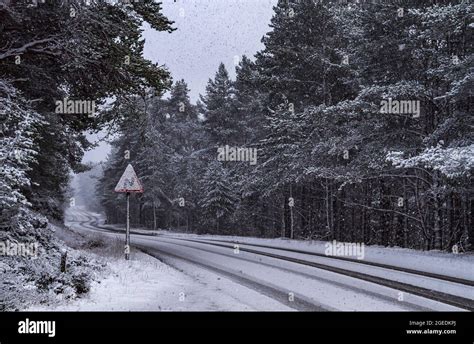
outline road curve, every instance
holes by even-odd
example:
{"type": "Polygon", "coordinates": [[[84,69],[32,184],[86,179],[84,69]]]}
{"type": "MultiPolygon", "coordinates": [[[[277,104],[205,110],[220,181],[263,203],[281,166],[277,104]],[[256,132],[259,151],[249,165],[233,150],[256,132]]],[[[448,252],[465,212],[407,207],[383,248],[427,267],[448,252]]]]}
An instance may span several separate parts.
{"type": "MultiPolygon", "coordinates": [[[[283,249],[245,244],[239,245],[239,250],[234,250],[234,243],[221,240],[198,240],[191,238],[177,238],[170,236],[145,235],[132,232],[131,241],[133,246],[183,271],[204,269],[223,278],[229,279],[296,310],[305,311],[446,311],[473,310],[474,300],[463,297],[467,291],[472,292],[473,288],[459,281],[419,275],[403,271],[394,271],[383,267],[366,265],[359,269],[354,262],[344,262],[328,263],[326,257],[311,257],[303,252],[287,252],[283,249]],[[397,281],[404,274],[408,274],[410,284],[397,281]],[[426,287],[427,283],[439,287],[441,291],[426,287]],[[394,276],[389,279],[380,276],[394,276]],[[452,295],[445,290],[454,291],[452,295]]],[[[123,232],[102,226],[98,215],[76,208],[70,210],[67,215],[68,225],[77,230],[104,233],[102,234],[123,237],[123,232]]]]}

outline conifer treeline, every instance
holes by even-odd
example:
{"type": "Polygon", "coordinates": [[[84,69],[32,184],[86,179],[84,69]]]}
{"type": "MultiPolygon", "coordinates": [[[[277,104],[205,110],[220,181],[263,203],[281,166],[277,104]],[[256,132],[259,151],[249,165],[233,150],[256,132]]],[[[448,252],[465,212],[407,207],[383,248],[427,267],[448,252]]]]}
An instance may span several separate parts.
{"type": "Polygon", "coordinates": [[[113,188],[128,163],[132,163],[145,185],[145,193],[132,202],[132,219],[149,228],[173,228],[193,232],[346,241],[423,249],[472,250],[474,241],[473,209],[474,201],[470,180],[474,161],[472,121],[473,41],[472,5],[467,2],[406,0],[395,4],[343,4],[339,2],[285,1],[278,2],[269,33],[262,39],[265,47],[252,58],[243,57],[236,68],[237,78],[232,81],[222,63],[197,105],[190,102],[186,82],[176,81],[168,98],[148,94],[123,104],[118,110],[128,119],[122,123],[97,191],[109,222],[124,223],[123,196],[114,194],[113,188]],[[257,165],[246,162],[218,161],[217,148],[224,146],[258,149],[257,165]],[[392,101],[390,111],[380,111],[382,101],[392,101]]]}

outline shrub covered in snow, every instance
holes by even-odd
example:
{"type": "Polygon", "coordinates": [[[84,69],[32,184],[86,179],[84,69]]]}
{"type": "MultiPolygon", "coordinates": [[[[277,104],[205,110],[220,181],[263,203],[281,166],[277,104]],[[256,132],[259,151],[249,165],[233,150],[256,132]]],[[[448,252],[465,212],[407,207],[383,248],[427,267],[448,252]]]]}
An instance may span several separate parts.
{"type": "Polygon", "coordinates": [[[77,298],[89,291],[91,282],[95,277],[95,273],[103,269],[104,265],[92,258],[84,255],[85,253],[65,246],[64,242],[57,239],[52,231],[65,230],[51,224],[47,224],[43,221],[32,221],[33,225],[28,232],[24,232],[22,238],[18,235],[6,235],[6,232],[0,232],[0,240],[18,240],[38,243],[38,250],[34,256],[0,256],[0,273],[3,277],[0,281],[0,311],[22,310],[32,304],[45,303],[50,303],[60,300],[77,298]],[[61,252],[67,248],[68,256],[66,272],[60,272],[61,252]]]}

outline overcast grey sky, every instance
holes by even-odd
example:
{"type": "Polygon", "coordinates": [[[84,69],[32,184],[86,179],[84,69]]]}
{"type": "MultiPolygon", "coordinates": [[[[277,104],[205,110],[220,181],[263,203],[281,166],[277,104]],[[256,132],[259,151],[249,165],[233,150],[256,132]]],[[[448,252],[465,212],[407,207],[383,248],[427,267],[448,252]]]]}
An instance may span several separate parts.
{"type": "MultiPolygon", "coordinates": [[[[199,95],[205,93],[205,87],[209,78],[213,78],[220,62],[224,62],[232,77],[235,77],[235,63],[243,54],[252,57],[259,50],[263,48],[261,38],[270,30],[269,25],[277,0],[163,0],[163,13],[171,20],[175,22],[174,26],[177,30],[170,34],[165,32],[158,32],[148,27],[144,30],[145,46],[144,57],[165,66],[170,70],[174,80],[185,79],[191,91],[191,100],[196,101],[199,95]]],[[[104,161],[110,149],[106,143],[101,143],[97,148],[86,153],[83,161],[104,161]]]]}
{"type": "Polygon", "coordinates": [[[209,78],[214,76],[220,62],[224,62],[232,76],[236,75],[234,61],[243,55],[252,56],[263,47],[261,39],[269,30],[269,25],[273,12],[273,7],[278,0],[175,0],[164,0],[163,5],[163,12],[167,17],[175,22],[174,27],[178,29],[171,34],[165,33],[159,33],[149,28],[143,33],[146,40],[145,51],[145,57],[155,62],[166,65],[171,72],[174,80],[185,79],[191,90],[191,97],[194,101],[198,99],[198,93],[204,93],[206,84],[209,78]]]}

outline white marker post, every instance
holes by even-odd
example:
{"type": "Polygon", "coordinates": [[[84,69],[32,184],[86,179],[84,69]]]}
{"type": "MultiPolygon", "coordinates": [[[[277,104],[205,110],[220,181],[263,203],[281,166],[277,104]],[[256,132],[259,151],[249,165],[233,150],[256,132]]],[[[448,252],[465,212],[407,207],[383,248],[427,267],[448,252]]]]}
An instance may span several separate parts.
{"type": "Polygon", "coordinates": [[[120,179],[115,188],[115,192],[126,193],[127,205],[126,228],[125,253],[125,259],[129,261],[130,255],[130,224],[129,203],[130,193],[143,193],[143,187],[138,178],[131,164],[129,164],[120,179]]]}

